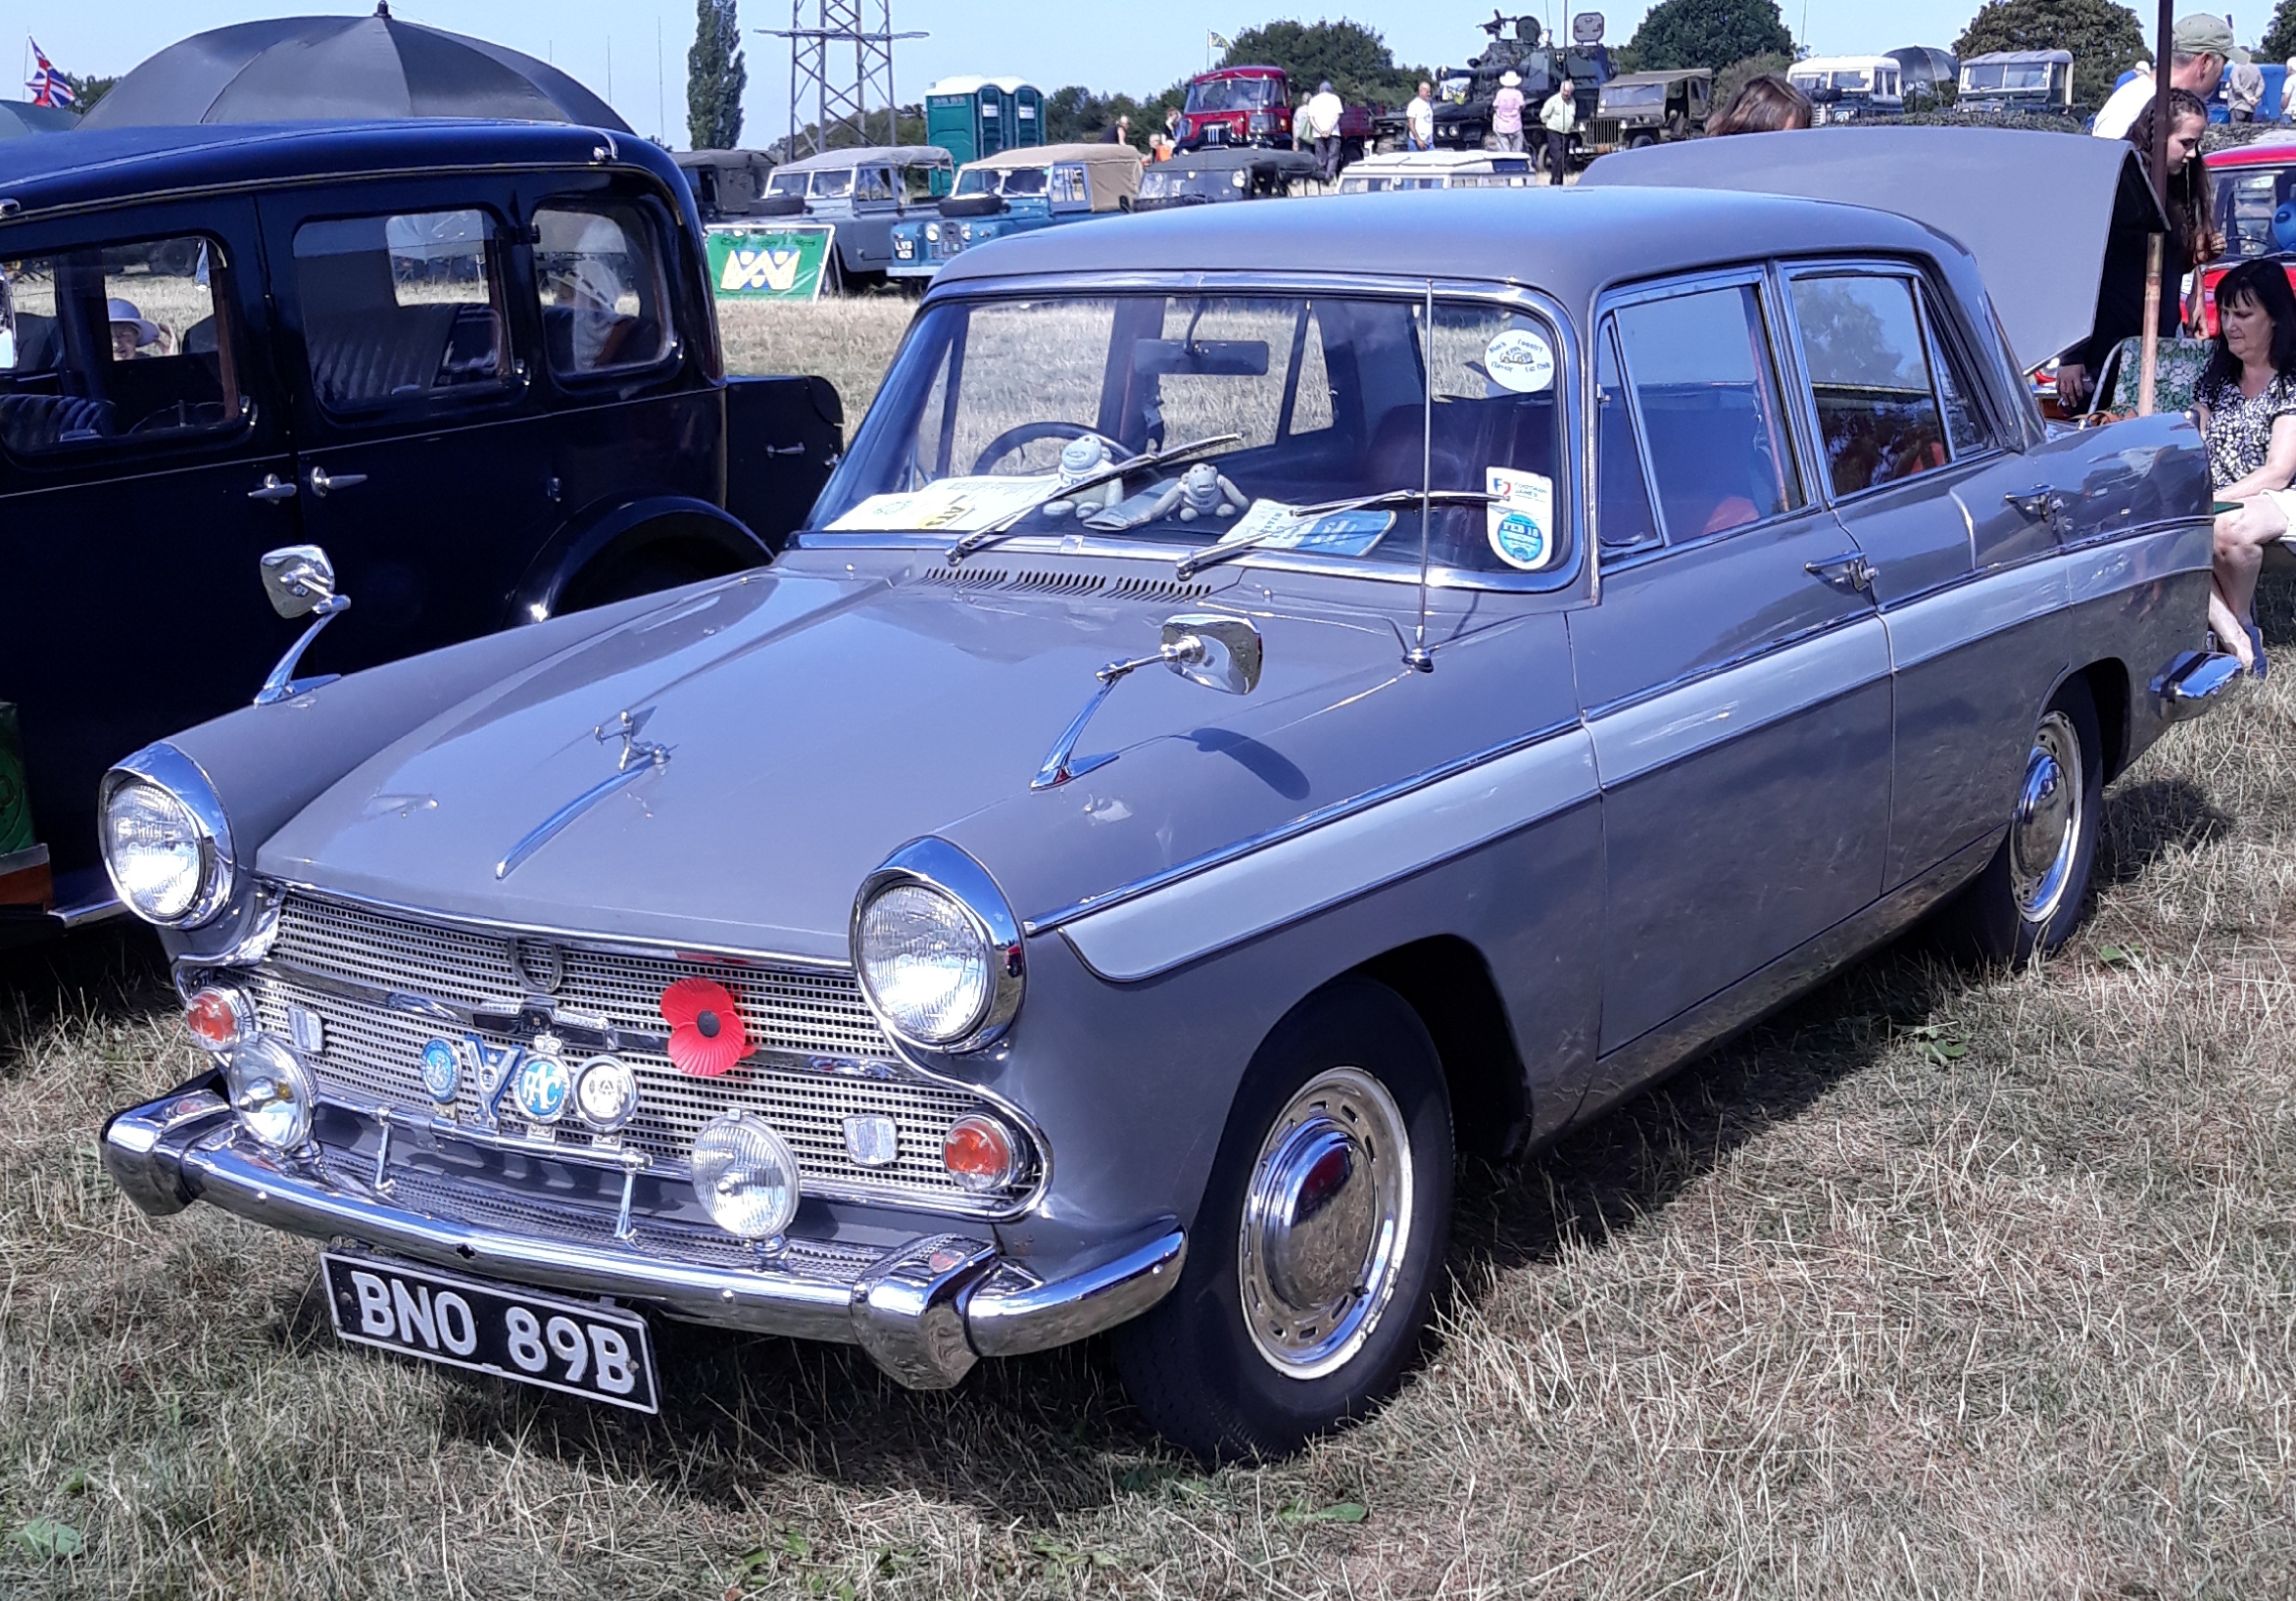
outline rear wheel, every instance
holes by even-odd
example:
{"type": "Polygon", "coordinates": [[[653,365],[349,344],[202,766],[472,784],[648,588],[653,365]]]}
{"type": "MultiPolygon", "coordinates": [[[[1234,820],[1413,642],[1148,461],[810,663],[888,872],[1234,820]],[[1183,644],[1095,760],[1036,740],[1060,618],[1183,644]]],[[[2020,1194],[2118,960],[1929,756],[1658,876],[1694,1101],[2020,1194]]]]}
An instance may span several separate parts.
{"type": "Polygon", "coordinates": [[[1955,904],[1949,920],[1963,940],[1987,959],[2016,963],[2060,949],[2077,924],[2087,891],[2102,820],[2102,744],[2093,699],[2085,681],[2076,677],[2063,685],[2035,724],[2012,807],[2008,831],[1995,857],[1955,904]]]}
{"type": "Polygon", "coordinates": [[[1368,981],[1347,980],[1329,988],[1286,1018],[1260,1049],[1232,1112],[1194,1230],[1180,1285],[1151,1311],[1117,1332],[1116,1356],[1128,1391],[1159,1433],[1207,1462],[1280,1456],[1324,1431],[1359,1418],[1395,1387],[1417,1351],[1432,1310],[1447,1248],[1453,1167],[1449,1105],[1439,1059],[1420,1018],[1391,989],[1368,981]]]}

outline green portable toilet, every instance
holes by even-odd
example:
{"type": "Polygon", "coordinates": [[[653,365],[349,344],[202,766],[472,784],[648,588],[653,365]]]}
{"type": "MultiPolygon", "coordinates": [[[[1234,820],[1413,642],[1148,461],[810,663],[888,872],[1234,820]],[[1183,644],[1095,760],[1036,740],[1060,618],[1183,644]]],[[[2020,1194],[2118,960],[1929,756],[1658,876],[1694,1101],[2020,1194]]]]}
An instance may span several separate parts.
{"type": "Polygon", "coordinates": [[[1004,77],[994,80],[1002,95],[1006,116],[1007,148],[1041,146],[1046,143],[1043,95],[1037,87],[1015,77],[1004,77]]]}
{"type": "Polygon", "coordinates": [[[1005,128],[1010,121],[1001,87],[978,74],[944,78],[927,90],[927,142],[950,151],[958,166],[990,156],[1007,147],[1010,140],[1005,128]]]}

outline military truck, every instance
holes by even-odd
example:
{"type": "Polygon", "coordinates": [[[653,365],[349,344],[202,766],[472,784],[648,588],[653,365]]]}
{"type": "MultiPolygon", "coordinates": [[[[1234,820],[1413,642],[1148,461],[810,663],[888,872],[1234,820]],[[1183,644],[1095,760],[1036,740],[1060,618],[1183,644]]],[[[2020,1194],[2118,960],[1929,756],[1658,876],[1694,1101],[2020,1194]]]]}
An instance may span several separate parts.
{"type": "Polygon", "coordinates": [[[1621,74],[1600,85],[1598,114],[1583,125],[1583,143],[1589,158],[1619,150],[1688,137],[1705,130],[1711,105],[1713,73],[1709,68],[1672,72],[1654,72],[1621,74]]]}
{"type": "MultiPolygon", "coordinates": [[[[1547,38],[1537,16],[1506,17],[1495,11],[1490,21],[1481,24],[1489,43],[1461,69],[1441,68],[1434,74],[1436,148],[1474,150],[1483,148],[1490,130],[1490,109],[1504,72],[1517,72],[1526,103],[1525,129],[1528,145],[1539,143],[1538,110],[1563,75],[1573,82],[1582,130],[1598,115],[1601,86],[1615,75],[1606,45],[1576,46],[1547,38]]],[[[1399,110],[1377,115],[1372,126],[1380,150],[1402,149],[1408,136],[1405,113],[1399,110]]],[[[1573,136],[1574,158],[1583,147],[1583,133],[1573,136]]]]}

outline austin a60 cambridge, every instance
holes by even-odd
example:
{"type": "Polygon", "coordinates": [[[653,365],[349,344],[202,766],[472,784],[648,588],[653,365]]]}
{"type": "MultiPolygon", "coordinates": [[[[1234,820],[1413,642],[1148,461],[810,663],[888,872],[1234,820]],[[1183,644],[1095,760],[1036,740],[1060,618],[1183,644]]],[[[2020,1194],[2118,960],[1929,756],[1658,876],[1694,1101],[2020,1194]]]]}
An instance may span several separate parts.
{"type": "MultiPolygon", "coordinates": [[[[344,1337],[643,1409],[658,1404],[657,1318],[858,1344],[904,1384],[953,1386],[977,1363],[1107,1333],[1126,1387],[1157,1431],[1205,1459],[1280,1453],[1371,1408],[1406,1376],[1443,1284],[1456,1157],[1527,1150],[1591,1118],[1934,909],[2002,961],[2055,948],[2080,913],[2109,780],[2232,677],[2205,641],[2212,501],[2197,435],[2180,416],[2047,433],[1971,255],[1908,218],[1818,200],[1633,189],[1447,193],[1179,211],[968,249],[945,266],[805,532],[769,566],[290,690],[139,752],[104,781],[103,845],[122,898],[162,931],[208,1072],[106,1126],[109,1171],[152,1214],[202,1202],[320,1241],[325,1292],[344,1337]]],[[[274,552],[263,575],[288,615],[340,606],[322,551],[274,552]]]]}

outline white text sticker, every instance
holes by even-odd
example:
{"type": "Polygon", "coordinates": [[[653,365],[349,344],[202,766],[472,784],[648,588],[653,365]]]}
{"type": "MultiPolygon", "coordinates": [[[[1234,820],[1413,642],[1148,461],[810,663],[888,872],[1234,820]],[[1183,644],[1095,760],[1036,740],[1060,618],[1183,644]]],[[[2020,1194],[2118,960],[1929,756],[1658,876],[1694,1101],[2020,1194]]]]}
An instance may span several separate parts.
{"type": "Polygon", "coordinates": [[[1546,566],[1555,550],[1552,537],[1553,482],[1546,475],[1487,466],[1487,492],[1498,499],[1487,507],[1488,541],[1494,554],[1510,567],[1528,571],[1546,566]]]}
{"type": "Polygon", "coordinates": [[[1485,354],[1485,365],[1491,379],[1500,386],[1515,393],[1533,393],[1546,390],[1553,382],[1555,367],[1553,353],[1544,335],[1533,330],[1517,328],[1503,331],[1490,341],[1485,354]]]}

